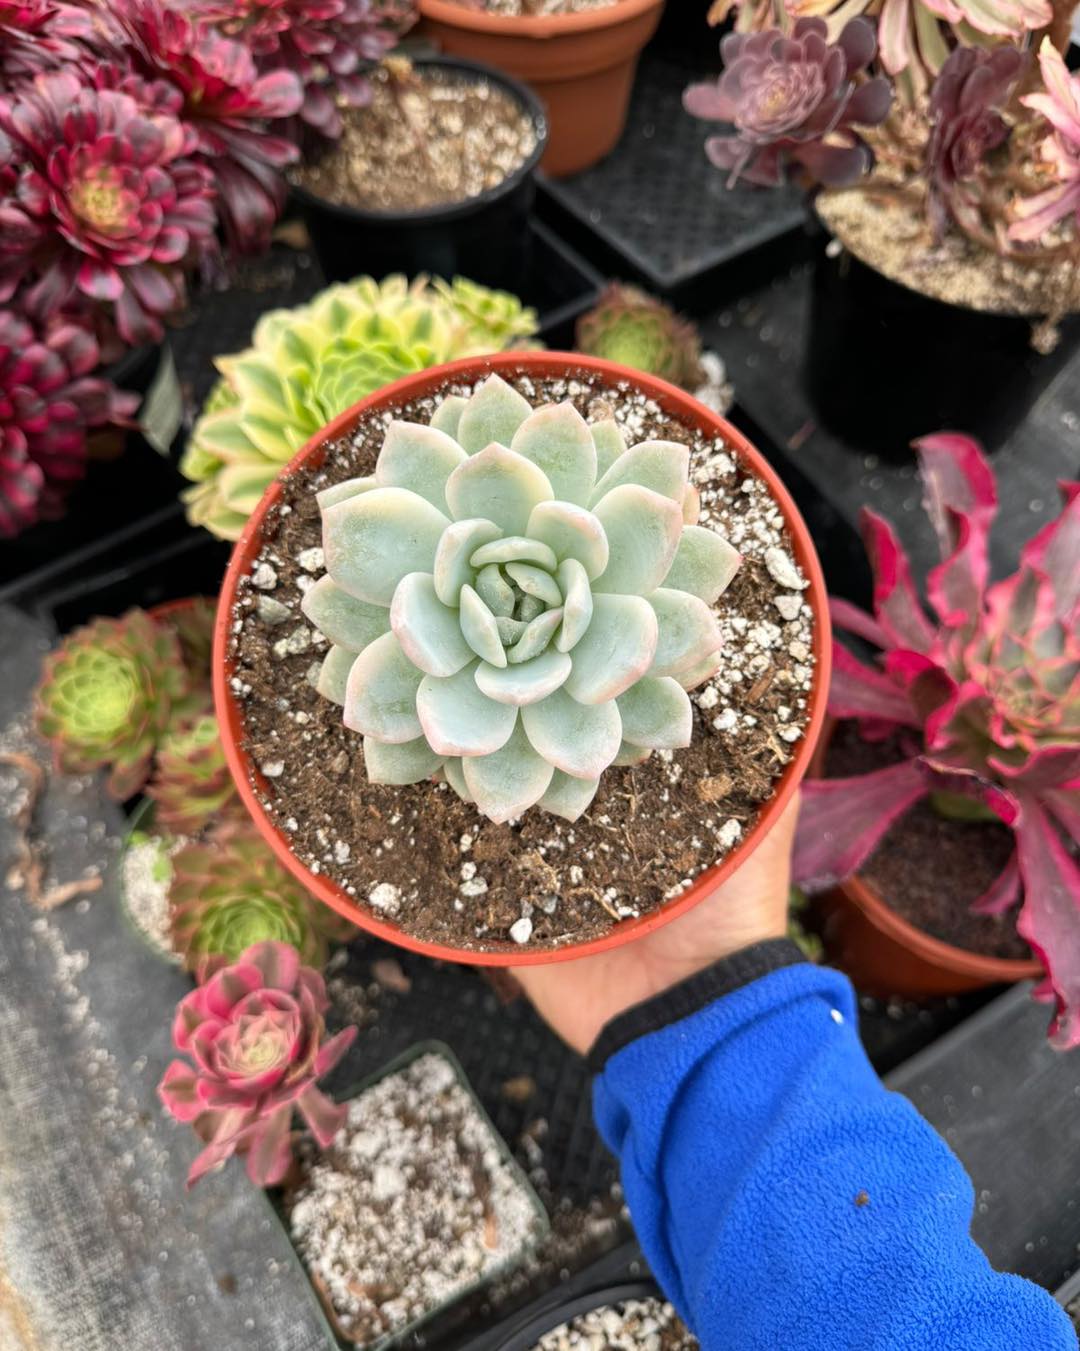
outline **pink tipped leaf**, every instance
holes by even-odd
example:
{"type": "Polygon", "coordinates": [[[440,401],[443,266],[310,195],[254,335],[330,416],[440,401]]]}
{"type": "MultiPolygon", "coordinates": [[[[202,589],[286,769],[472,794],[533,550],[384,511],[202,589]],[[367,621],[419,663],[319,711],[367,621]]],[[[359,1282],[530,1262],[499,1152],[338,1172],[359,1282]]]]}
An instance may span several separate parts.
{"type": "Polygon", "coordinates": [[[928,783],[916,760],[908,760],[859,777],[816,780],[804,785],[793,859],[793,877],[797,885],[813,890],[824,888],[852,875],[872,852],[894,822],[928,791],[928,783]]]}
{"type": "Polygon", "coordinates": [[[834,629],[840,629],[854,634],[883,649],[889,646],[889,641],[884,631],[875,619],[864,610],[840,598],[829,597],[830,615],[834,629]]]}
{"type": "Polygon", "coordinates": [[[989,916],[997,916],[1005,913],[1019,901],[1021,893],[1021,879],[1017,854],[1014,851],[1004,869],[981,896],[970,906],[973,913],[989,916]]]}
{"type": "Polygon", "coordinates": [[[1028,942],[1046,968],[1057,1006],[1050,1030],[1051,1041],[1058,1049],[1067,1050],[1080,1045],[1080,869],[1045,810],[1032,796],[1022,798],[1022,817],[1016,829],[1019,863],[1024,889],[1024,902],[1017,924],[1018,933],[1028,942]]]}
{"type": "Polygon", "coordinates": [[[998,503],[993,473],[977,443],[972,438],[953,433],[937,433],[914,442],[919,454],[926,508],[937,535],[942,562],[928,574],[927,593],[942,622],[949,627],[973,626],[978,622],[989,571],[988,540],[998,503]]]}
{"type": "Polygon", "coordinates": [[[1080,483],[1065,482],[1060,485],[1065,501],[1062,512],[1026,544],[1021,555],[1022,562],[1045,575],[1054,591],[1056,616],[1061,619],[1073,616],[1080,601],[1080,483]]]}
{"type": "Polygon", "coordinates": [[[298,1099],[297,1105],[320,1147],[325,1148],[329,1146],[344,1123],[347,1115],[347,1105],[334,1103],[316,1087],[312,1086],[298,1099]]]}
{"type": "Polygon", "coordinates": [[[924,611],[917,591],[912,580],[908,557],[887,521],[868,509],[864,509],[861,516],[863,536],[874,578],[874,615],[890,646],[910,648],[920,652],[926,652],[933,643],[935,631],[924,611]]]}
{"type": "Polygon", "coordinates": [[[873,719],[916,727],[920,724],[905,690],[878,671],[861,663],[840,643],[834,641],[832,674],[829,692],[829,711],[837,718],[873,719]]]}

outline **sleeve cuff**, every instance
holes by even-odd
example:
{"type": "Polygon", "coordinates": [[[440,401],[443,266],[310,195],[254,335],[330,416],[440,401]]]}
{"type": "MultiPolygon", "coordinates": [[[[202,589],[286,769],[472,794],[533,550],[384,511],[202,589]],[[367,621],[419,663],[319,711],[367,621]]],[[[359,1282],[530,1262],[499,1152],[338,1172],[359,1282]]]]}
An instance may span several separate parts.
{"type": "Polygon", "coordinates": [[[765,941],[743,948],[655,996],[631,1007],[605,1025],[588,1055],[589,1068],[599,1074],[611,1057],[637,1039],[692,1015],[718,999],[780,968],[805,963],[808,959],[797,945],[786,937],[765,941]]]}

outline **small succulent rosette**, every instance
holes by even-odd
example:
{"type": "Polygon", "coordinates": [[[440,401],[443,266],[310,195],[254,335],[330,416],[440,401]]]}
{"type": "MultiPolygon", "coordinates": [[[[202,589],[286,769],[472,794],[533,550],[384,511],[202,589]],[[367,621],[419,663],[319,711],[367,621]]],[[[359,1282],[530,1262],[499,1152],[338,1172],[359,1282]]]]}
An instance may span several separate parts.
{"type": "Polygon", "coordinates": [[[318,680],[319,693],[343,706],[344,725],[362,736],[366,773],[372,782],[403,785],[442,775],[456,793],[493,821],[508,821],[535,804],[572,822],[590,805],[605,769],[689,745],[694,721],[687,692],[716,672],[721,641],[713,606],[739,568],[740,555],[720,533],[697,524],[698,498],[688,479],[689,449],[672,441],[646,441],[628,448],[613,418],[589,424],[569,402],[536,407],[494,374],[470,396],[445,397],[427,425],[391,422],[372,476],[340,483],[318,494],[327,574],[305,593],[303,612],[331,644],[318,680]]]}

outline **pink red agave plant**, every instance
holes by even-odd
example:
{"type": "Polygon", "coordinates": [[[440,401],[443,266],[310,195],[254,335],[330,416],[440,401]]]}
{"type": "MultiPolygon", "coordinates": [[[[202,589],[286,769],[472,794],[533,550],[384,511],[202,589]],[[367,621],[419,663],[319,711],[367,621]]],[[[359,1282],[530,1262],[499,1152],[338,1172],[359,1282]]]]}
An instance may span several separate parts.
{"type": "Polygon", "coordinates": [[[1016,853],[974,909],[997,915],[1018,904],[1017,929],[1043,962],[1048,976],[1041,992],[1057,1002],[1050,1036],[1061,1049],[1080,1044],[1080,483],[1063,484],[1065,503],[1060,515],[1026,544],[1014,575],[989,585],[988,536],[998,503],[993,472],[976,443],[961,435],[937,434],[917,443],[929,511],[943,557],[926,582],[933,618],[925,610],[912,581],[907,557],[887,521],[865,510],[862,525],[875,580],[873,617],[843,601],[832,601],[834,623],[882,649],[875,666],[866,665],[837,643],[829,707],[837,718],[858,720],[863,736],[874,740],[897,732],[910,754],[895,765],[855,778],[822,780],[806,784],[796,846],[795,877],[803,886],[820,887],[853,874],[900,815],[927,795],[948,814],[985,814],[1011,827],[1016,853]]]}
{"type": "Polygon", "coordinates": [[[257,1186],[271,1186],[283,1180],[291,1160],[291,1134],[294,1110],[298,1109],[321,1147],[328,1146],[342,1125],[346,1109],[331,1102],[317,1087],[315,1082],[338,1063],[356,1037],[356,1028],[346,1029],[327,1040],[323,1016],[328,1004],[323,978],[316,970],[302,965],[296,949],[282,942],[264,942],[248,948],[237,962],[220,969],[179,1003],[173,1029],[174,1046],[193,1061],[173,1060],[157,1089],[164,1106],[175,1119],[191,1124],[205,1146],[187,1175],[189,1186],[236,1154],[246,1156],[248,1175],[257,1186]]]}

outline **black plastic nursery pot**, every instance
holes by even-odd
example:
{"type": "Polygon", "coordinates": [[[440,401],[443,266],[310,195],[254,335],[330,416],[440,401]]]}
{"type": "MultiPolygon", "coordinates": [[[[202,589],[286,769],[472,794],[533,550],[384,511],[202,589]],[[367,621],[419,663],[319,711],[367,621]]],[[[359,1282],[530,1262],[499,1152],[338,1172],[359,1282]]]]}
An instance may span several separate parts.
{"type": "MultiPolygon", "coordinates": [[[[339,1322],[328,1295],[307,1267],[295,1246],[296,1257],[312,1284],[328,1329],[332,1329],[337,1345],[368,1351],[388,1351],[394,1347],[423,1345],[416,1334],[439,1324],[440,1319],[494,1283],[527,1257],[549,1232],[550,1220],[542,1202],[509,1146],[492,1121],[454,1052],[442,1040],[428,1039],[416,1043],[345,1092],[334,1095],[337,1101],[344,1103],[354,1100],[386,1079],[406,1069],[423,1056],[434,1055],[449,1065],[458,1084],[464,1090],[496,1148],[500,1164],[508,1170],[514,1185],[528,1199],[536,1221],[527,1239],[517,1251],[442,1302],[434,1305],[418,1318],[370,1342],[357,1341],[339,1322]]],[[[287,1191],[268,1201],[292,1244],[289,1222],[289,1196],[287,1191]]]]}
{"type": "Polygon", "coordinates": [[[663,1300],[664,1296],[653,1280],[638,1280],[564,1298],[559,1303],[549,1303],[542,1312],[526,1312],[512,1328],[506,1329],[502,1340],[484,1343],[494,1351],[532,1351],[544,1336],[581,1315],[598,1309],[651,1298],[663,1300]]]}
{"type": "Polygon", "coordinates": [[[1071,315],[1060,325],[1060,337],[1053,351],[1044,355],[1032,348],[1033,316],[976,311],[930,298],[877,272],[819,230],[805,350],[804,379],[807,394],[822,425],[860,452],[871,452],[889,459],[910,459],[912,439],[940,430],[962,431],[976,436],[989,451],[999,447],[1025,418],[1031,408],[1080,344],[1080,316],[1071,315]]]}
{"type": "Polygon", "coordinates": [[[488,286],[513,291],[528,267],[531,242],[528,219],[535,192],[535,171],[547,143],[548,131],[543,105],[525,85],[502,72],[476,62],[449,58],[428,58],[415,61],[418,70],[438,68],[460,73],[465,79],[483,79],[500,86],[532,116],[537,143],[529,159],[499,185],[467,200],[408,212],[372,211],[330,202],[295,184],[292,190],[308,228],[316,254],[327,281],[347,281],[362,272],[380,278],[399,271],[411,277],[423,273],[449,278],[459,275],[488,286]]]}

